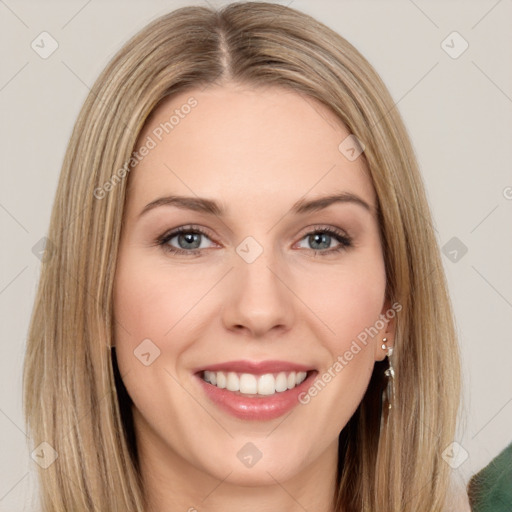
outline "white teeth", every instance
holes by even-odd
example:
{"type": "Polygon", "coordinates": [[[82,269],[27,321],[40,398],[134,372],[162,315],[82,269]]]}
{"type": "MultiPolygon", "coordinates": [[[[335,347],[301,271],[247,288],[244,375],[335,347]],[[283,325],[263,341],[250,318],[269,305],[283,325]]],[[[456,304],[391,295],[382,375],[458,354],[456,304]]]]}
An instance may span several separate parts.
{"type": "Polygon", "coordinates": [[[287,381],[287,385],[288,389],[292,389],[296,384],[296,374],[295,372],[291,372],[288,376],[287,381]]]}
{"type": "Polygon", "coordinates": [[[239,391],[240,388],[238,375],[232,372],[227,373],[227,379],[226,388],[230,391],[239,391]]]}
{"type": "Polygon", "coordinates": [[[256,394],[258,391],[258,382],[256,376],[249,374],[242,374],[240,377],[240,387],[239,389],[241,393],[248,394],[256,394]]]}
{"type": "Polygon", "coordinates": [[[257,394],[265,396],[273,394],[277,392],[282,392],[295,387],[304,381],[308,372],[281,372],[277,374],[264,374],[259,376],[247,373],[238,374],[234,372],[224,372],[204,371],[203,375],[203,379],[213,385],[222,389],[226,388],[230,391],[236,392],[238,391],[243,394],[257,394]]]}
{"type": "Polygon", "coordinates": [[[226,377],[224,373],[222,372],[217,372],[216,377],[216,383],[215,385],[212,379],[210,382],[211,383],[222,389],[225,388],[226,388],[226,377]]]}
{"type": "Polygon", "coordinates": [[[260,376],[258,380],[258,394],[263,395],[270,395],[276,393],[275,379],[272,374],[265,374],[260,376]]]}
{"type": "Polygon", "coordinates": [[[278,374],[276,379],[275,380],[275,388],[276,392],[282,392],[287,390],[288,389],[287,384],[287,378],[286,373],[282,372],[278,374]]]}
{"type": "Polygon", "coordinates": [[[210,382],[215,385],[217,384],[216,372],[206,371],[204,373],[204,378],[209,382],[210,382]]]}

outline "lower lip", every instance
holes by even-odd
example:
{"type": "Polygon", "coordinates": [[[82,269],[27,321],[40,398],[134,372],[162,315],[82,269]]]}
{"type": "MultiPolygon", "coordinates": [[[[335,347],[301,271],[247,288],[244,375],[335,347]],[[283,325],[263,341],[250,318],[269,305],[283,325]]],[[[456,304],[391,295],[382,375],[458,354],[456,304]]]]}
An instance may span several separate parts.
{"type": "Polygon", "coordinates": [[[264,421],[277,418],[287,413],[299,404],[299,395],[308,389],[318,372],[316,371],[311,371],[303,382],[294,388],[283,392],[277,392],[272,395],[257,397],[253,397],[237,394],[226,389],[221,389],[203,380],[199,374],[196,374],[205,393],[210,400],[225,411],[238,418],[246,420],[259,420],[264,421]]]}

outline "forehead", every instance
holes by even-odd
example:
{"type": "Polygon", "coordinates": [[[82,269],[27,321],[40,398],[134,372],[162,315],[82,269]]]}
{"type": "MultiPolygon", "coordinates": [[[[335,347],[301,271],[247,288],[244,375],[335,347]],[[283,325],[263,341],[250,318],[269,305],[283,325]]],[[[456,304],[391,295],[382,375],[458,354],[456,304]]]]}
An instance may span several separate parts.
{"type": "Polygon", "coordinates": [[[339,144],[351,134],[344,124],[325,106],[316,100],[288,89],[277,87],[258,88],[232,84],[188,91],[163,100],[148,119],[138,139],[137,148],[150,148],[131,173],[129,193],[130,203],[143,206],[161,195],[173,193],[218,198],[229,208],[238,211],[248,204],[268,208],[283,203],[290,204],[304,196],[311,197],[335,191],[348,191],[362,196],[371,204],[375,203],[374,192],[363,158],[350,161],[339,149],[339,144]],[[272,197],[272,204],[268,204],[268,197],[272,197]]]}

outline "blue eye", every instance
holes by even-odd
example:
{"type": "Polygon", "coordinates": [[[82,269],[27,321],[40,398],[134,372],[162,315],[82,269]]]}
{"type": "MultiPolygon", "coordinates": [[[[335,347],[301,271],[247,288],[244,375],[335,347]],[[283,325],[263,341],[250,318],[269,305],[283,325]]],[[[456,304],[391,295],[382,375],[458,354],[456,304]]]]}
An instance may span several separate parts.
{"type": "Polygon", "coordinates": [[[202,249],[208,248],[203,243],[203,239],[208,237],[204,231],[197,227],[192,228],[189,226],[182,226],[165,235],[157,242],[164,247],[164,249],[172,253],[183,254],[189,254],[189,255],[198,253],[202,249]],[[174,239],[176,239],[177,247],[169,243],[174,239]]]}
{"type": "MultiPolygon", "coordinates": [[[[164,248],[165,251],[175,254],[180,254],[190,256],[198,256],[205,249],[209,247],[205,239],[210,240],[206,232],[202,230],[199,226],[182,226],[161,236],[156,243],[164,248]]],[[[329,227],[317,227],[301,239],[301,243],[304,239],[310,247],[299,247],[314,251],[314,254],[325,255],[340,252],[347,249],[352,246],[352,239],[339,230],[329,227]],[[337,243],[333,248],[331,244],[333,241],[337,243]]]]}
{"type": "Polygon", "coordinates": [[[331,228],[321,228],[307,234],[302,240],[306,240],[309,245],[309,249],[314,250],[315,254],[319,251],[322,253],[327,253],[338,252],[351,246],[352,242],[350,238],[340,232],[331,228]],[[331,242],[336,241],[339,245],[331,248],[331,242]]]}

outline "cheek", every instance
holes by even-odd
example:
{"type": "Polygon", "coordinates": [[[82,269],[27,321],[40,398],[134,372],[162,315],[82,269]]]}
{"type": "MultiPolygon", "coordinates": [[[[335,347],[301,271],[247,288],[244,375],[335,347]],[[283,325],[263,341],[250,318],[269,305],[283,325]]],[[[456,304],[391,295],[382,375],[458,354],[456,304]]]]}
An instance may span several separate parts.
{"type": "Polygon", "coordinates": [[[194,328],[191,324],[196,319],[194,306],[203,294],[202,289],[206,285],[201,276],[196,274],[192,283],[189,279],[193,274],[169,268],[143,257],[135,251],[124,251],[118,263],[114,291],[115,345],[118,366],[129,395],[144,418],[149,419],[152,426],[169,419],[159,412],[166,407],[172,410],[185,410],[190,404],[190,399],[176,379],[179,375],[180,358],[195,338],[194,328]],[[185,331],[187,336],[180,335],[185,331]]]}
{"type": "MultiPolygon", "coordinates": [[[[177,323],[187,315],[193,305],[199,301],[206,285],[205,278],[200,272],[183,272],[179,268],[173,269],[157,264],[149,265],[140,258],[129,255],[118,266],[114,296],[114,311],[116,319],[123,328],[131,334],[133,341],[153,336],[157,339],[164,339],[177,323]]],[[[123,335],[122,327],[119,335],[123,335]]]]}
{"type": "Polygon", "coordinates": [[[307,299],[307,305],[322,321],[326,329],[327,334],[325,338],[331,352],[338,354],[343,353],[360,334],[364,339],[364,333],[370,331],[375,333],[372,327],[382,328],[381,322],[378,322],[384,301],[386,280],[384,264],[378,253],[367,258],[355,258],[341,265],[327,269],[319,269],[317,273],[309,271],[307,280],[303,281],[303,294],[307,299]]]}
{"type": "Polygon", "coordinates": [[[174,375],[179,375],[184,364],[183,356],[194,344],[208,326],[210,319],[208,292],[219,278],[214,269],[191,264],[187,269],[177,265],[172,266],[166,261],[159,262],[140,254],[135,250],[125,250],[119,260],[115,279],[114,298],[115,339],[117,362],[122,375],[127,375],[140,382],[142,378],[146,386],[130,390],[135,395],[140,393],[153,394],[162,388],[162,382],[158,379],[169,380],[168,375],[162,373],[164,367],[174,375]]]}
{"type": "MultiPolygon", "coordinates": [[[[375,343],[379,343],[383,327],[380,317],[384,301],[386,280],[384,263],[376,257],[360,262],[355,260],[330,272],[329,279],[319,280],[321,275],[310,274],[304,290],[309,289],[308,305],[328,328],[322,329],[325,334],[319,337],[328,353],[323,366],[319,371],[318,381],[308,389],[302,399],[306,407],[310,407],[310,416],[315,417],[320,424],[324,425],[325,435],[335,437],[346,424],[359,405],[368,386],[375,364],[374,349],[375,343]],[[324,285],[318,286],[321,281],[324,285]]],[[[324,277],[328,275],[323,268],[324,277]]]]}
{"type": "MultiPolygon", "coordinates": [[[[148,266],[135,254],[129,254],[125,252],[118,263],[115,282],[114,295],[115,339],[117,361],[121,374],[138,379],[143,378],[146,384],[145,388],[150,389],[155,386],[156,369],[162,361],[162,356],[171,356],[171,360],[175,359],[175,354],[169,354],[169,350],[180,350],[175,344],[170,347],[163,347],[164,336],[176,322],[180,313],[180,299],[174,291],[178,284],[171,282],[155,269],[148,266]]],[[[141,392],[136,387],[130,394],[141,392]]],[[[129,381],[124,383],[129,387],[129,381]]]]}

